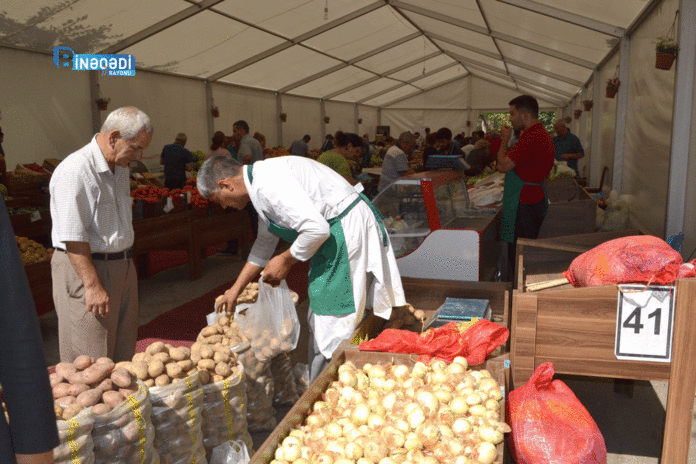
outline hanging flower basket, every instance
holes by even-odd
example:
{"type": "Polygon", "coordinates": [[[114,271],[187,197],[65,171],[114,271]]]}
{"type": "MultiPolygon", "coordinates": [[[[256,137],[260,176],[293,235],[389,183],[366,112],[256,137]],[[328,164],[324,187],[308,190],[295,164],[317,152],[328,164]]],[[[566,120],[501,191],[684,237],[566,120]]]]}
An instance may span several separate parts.
{"type": "Polygon", "coordinates": [[[576,119],[580,119],[581,113],[582,115],[582,110],[578,110],[580,109],[574,111],[574,118],[576,119]]]}
{"type": "Polygon", "coordinates": [[[588,112],[591,111],[591,110],[593,106],[593,100],[585,100],[584,102],[583,100],[584,111],[588,112]]]}
{"type": "MultiPolygon", "coordinates": [[[[672,34],[675,26],[673,24],[667,36],[663,37],[658,37],[656,44],[656,62],[655,67],[658,69],[667,70],[671,69],[672,65],[676,58],[679,50],[679,46],[672,34]]],[[[675,21],[676,23],[676,16],[675,21]]]]}
{"type": "Polygon", "coordinates": [[[211,109],[211,113],[213,118],[218,118],[220,115],[219,110],[217,106],[213,106],[211,109]]]}
{"type": "Polygon", "coordinates": [[[281,122],[286,122],[287,118],[287,113],[280,113],[280,118],[281,122]]]}
{"type": "Polygon", "coordinates": [[[663,70],[670,70],[675,60],[677,55],[676,53],[656,51],[656,61],[655,68],[663,70]]]}
{"type": "Polygon", "coordinates": [[[330,117],[326,116],[325,118],[324,116],[324,122],[327,124],[329,124],[330,120],[330,117]]]}
{"type": "Polygon", "coordinates": [[[566,124],[570,124],[572,120],[570,116],[566,116],[564,119],[564,120],[566,124]]]}
{"type": "Polygon", "coordinates": [[[358,121],[357,119],[358,124],[362,124],[363,120],[362,118],[358,118],[358,121]]]}
{"type": "Polygon", "coordinates": [[[107,110],[108,105],[110,101],[110,98],[100,98],[96,100],[96,101],[99,111],[103,111],[107,110]]]}
{"type": "Polygon", "coordinates": [[[619,89],[619,87],[621,83],[617,76],[613,78],[609,79],[607,82],[606,93],[606,97],[611,99],[615,98],[616,95],[619,89]]]}

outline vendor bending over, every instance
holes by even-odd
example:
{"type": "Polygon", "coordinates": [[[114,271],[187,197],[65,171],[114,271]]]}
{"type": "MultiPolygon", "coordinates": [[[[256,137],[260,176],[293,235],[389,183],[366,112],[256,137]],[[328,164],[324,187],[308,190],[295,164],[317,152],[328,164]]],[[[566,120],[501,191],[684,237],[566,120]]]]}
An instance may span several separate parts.
{"type": "Polygon", "coordinates": [[[392,247],[378,211],[364,195],[359,193],[341,176],[329,168],[311,159],[291,156],[270,159],[243,166],[227,157],[215,156],[204,163],[198,173],[197,187],[203,197],[218,203],[224,208],[231,207],[241,210],[250,200],[259,215],[259,231],[246,264],[234,284],[216,303],[216,311],[235,307],[240,292],[263,271],[263,281],[275,285],[285,278],[294,263],[311,259],[308,291],[310,303],[308,320],[310,329],[309,364],[311,382],[328,363],[339,343],[350,337],[362,319],[366,307],[371,307],[376,315],[388,319],[393,306],[401,306],[406,304],[400,277],[392,247]],[[287,251],[272,257],[280,237],[293,244],[287,251]]]}

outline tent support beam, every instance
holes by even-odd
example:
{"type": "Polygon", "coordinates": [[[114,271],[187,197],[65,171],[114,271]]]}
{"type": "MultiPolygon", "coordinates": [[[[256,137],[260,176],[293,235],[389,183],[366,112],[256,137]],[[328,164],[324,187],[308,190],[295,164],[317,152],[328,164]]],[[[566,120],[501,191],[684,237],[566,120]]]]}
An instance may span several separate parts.
{"type": "Polygon", "coordinates": [[[416,77],[400,83],[387,89],[383,90],[356,102],[361,105],[364,102],[380,96],[407,85],[429,76],[450,68],[459,65],[459,62],[454,62],[438,68],[416,77]]]}
{"type": "Polygon", "coordinates": [[[320,123],[322,138],[322,146],[326,138],[326,124],[324,121],[325,115],[326,117],[325,101],[324,99],[320,99],[320,123]]]}
{"type": "MultiPolygon", "coordinates": [[[[679,59],[676,64],[676,80],[674,94],[679,98],[675,98],[673,111],[669,183],[665,229],[665,239],[684,231],[685,227],[684,219],[688,179],[687,179],[690,149],[690,134],[693,122],[692,115],[694,75],[694,69],[696,65],[696,31],[693,27],[696,16],[696,3],[692,0],[681,0],[679,8],[678,42],[680,47],[679,59]]],[[[688,454],[688,445],[684,455],[688,454]]]]}
{"type": "Polygon", "coordinates": [[[113,45],[99,52],[99,54],[114,54],[148,38],[191,17],[216,5],[225,0],[204,0],[199,3],[185,9],[180,12],[169,17],[125,39],[120,41],[113,45]]]}
{"type": "Polygon", "coordinates": [[[359,115],[358,104],[354,102],[354,133],[360,135],[359,132],[358,121],[359,115]]]}
{"type": "Polygon", "coordinates": [[[602,141],[601,132],[601,117],[602,113],[601,109],[602,93],[603,86],[602,84],[601,73],[599,69],[594,71],[593,96],[593,101],[597,103],[598,107],[592,112],[592,128],[589,157],[585,157],[589,163],[589,177],[590,183],[587,185],[598,185],[600,179],[603,166],[600,162],[600,157],[602,141]]]}
{"type": "Polygon", "coordinates": [[[215,131],[214,119],[212,115],[211,109],[213,105],[213,94],[212,83],[206,80],[205,83],[206,112],[208,139],[211,140],[215,131]]]}
{"type": "MultiPolygon", "coordinates": [[[[435,12],[430,10],[405,3],[400,0],[383,0],[396,9],[408,11],[418,14],[443,22],[470,30],[489,37],[514,44],[565,61],[590,69],[595,69],[595,64],[568,54],[505,34],[494,32],[490,32],[485,28],[435,12]]],[[[429,33],[425,34],[429,37],[429,33]]]]}
{"type": "Polygon", "coordinates": [[[614,155],[614,162],[612,168],[612,189],[621,194],[626,130],[626,123],[627,107],[629,96],[629,87],[630,51],[630,36],[627,35],[622,38],[620,43],[619,70],[619,79],[624,84],[619,87],[617,104],[616,123],[614,155]]]}
{"type": "Polygon", "coordinates": [[[280,114],[282,113],[282,97],[280,93],[276,92],[276,113],[275,117],[277,130],[277,142],[276,146],[279,145],[283,145],[283,123],[280,118],[280,114]]]}
{"type": "Polygon", "coordinates": [[[517,7],[540,14],[569,23],[588,29],[619,38],[624,35],[625,30],[619,27],[606,23],[578,15],[530,0],[496,0],[499,2],[517,7]]]}
{"type": "MultiPolygon", "coordinates": [[[[456,81],[469,77],[469,75],[465,76],[457,76],[453,78],[447,80],[436,85],[415,93],[401,97],[388,103],[381,106],[381,108],[389,109],[388,106],[395,104],[399,102],[413,97],[418,94],[433,90],[456,81]]],[[[461,112],[461,109],[456,110],[461,112]]]]}
{"type": "Polygon", "coordinates": [[[101,128],[101,120],[100,111],[97,106],[96,102],[99,97],[99,71],[89,71],[89,81],[90,103],[92,126],[92,134],[98,133],[101,128]]]}

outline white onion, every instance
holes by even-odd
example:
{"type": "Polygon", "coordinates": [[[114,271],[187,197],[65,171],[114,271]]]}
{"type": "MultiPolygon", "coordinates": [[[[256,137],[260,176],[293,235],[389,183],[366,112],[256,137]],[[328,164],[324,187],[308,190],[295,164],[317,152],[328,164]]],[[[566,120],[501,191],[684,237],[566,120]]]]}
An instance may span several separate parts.
{"type": "Polygon", "coordinates": [[[417,406],[411,410],[407,417],[408,422],[410,427],[414,430],[422,424],[423,424],[426,418],[425,414],[422,408],[417,406]]]}
{"type": "Polygon", "coordinates": [[[395,460],[390,457],[386,457],[379,461],[379,464],[397,464],[395,460]]]}
{"type": "Polygon", "coordinates": [[[356,464],[376,464],[364,458],[359,458],[361,459],[358,459],[356,464]]]}
{"type": "Polygon", "coordinates": [[[370,377],[370,385],[375,388],[383,391],[385,383],[385,379],[381,377],[370,377]]]}
{"type": "Polygon", "coordinates": [[[438,422],[448,426],[452,425],[455,419],[455,414],[450,408],[446,406],[442,406],[438,411],[436,417],[438,422]]]}
{"type": "MultiPolygon", "coordinates": [[[[409,434],[404,443],[404,447],[410,451],[416,450],[420,450],[424,447],[422,442],[418,436],[414,434],[409,434]]],[[[413,460],[412,458],[408,460],[413,460]]]]}
{"type": "Polygon", "coordinates": [[[431,447],[438,443],[441,437],[441,433],[438,426],[431,421],[427,420],[415,431],[425,447],[431,447]]]}
{"type": "Polygon", "coordinates": [[[359,426],[362,425],[367,424],[367,421],[370,414],[370,410],[368,406],[364,404],[358,404],[352,411],[351,415],[351,419],[354,424],[359,426]]]}
{"type": "Polygon", "coordinates": [[[358,437],[365,436],[357,429],[353,429],[346,432],[345,431],[344,435],[348,441],[349,442],[354,442],[358,437]]]}
{"type": "Polygon", "coordinates": [[[420,362],[416,362],[411,371],[411,376],[414,377],[421,377],[421,378],[427,373],[428,369],[428,368],[424,363],[420,362]]]}
{"type": "Polygon", "coordinates": [[[461,386],[466,384],[459,384],[456,389],[457,393],[459,396],[463,396],[465,397],[475,392],[473,386],[465,386],[463,387],[461,386]]]}
{"type": "Polygon", "coordinates": [[[421,405],[426,416],[433,417],[436,413],[439,408],[439,401],[433,393],[429,391],[420,390],[417,394],[416,401],[421,405]]]}
{"type": "Polygon", "coordinates": [[[382,398],[381,405],[387,410],[391,410],[393,409],[395,404],[396,404],[397,398],[396,394],[394,392],[390,392],[385,395],[382,398]]]}
{"type": "Polygon", "coordinates": [[[345,458],[346,457],[342,457],[334,461],[334,464],[353,464],[353,460],[345,458]]]}
{"type": "Polygon", "coordinates": [[[407,366],[403,364],[395,365],[392,369],[392,373],[397,379],[399,378],[406,379],[409,375],[410,374],[408,366],[407,366]]]}
{"type": "Polygon", "coordinates": [[[314,414],[309,415],[306,420],[307,425],[314,428],[319,428],[324,426],[325,422],[322,417],[317,414],[312,413],[314,414]]]}
{"type": "Polygon", "coordinates": [[[303,431],[299,429],[294,429],[289,432],[289,436],[293,436],[298,438],[299,439],[303,442],[305,441],[306,437],[306,433],[303,431]]]}
{"type": "Polygon", "coordinates": [[[434,391],[434,394],[437,399],[441,404],[444,403],[450,403],[453,398],[453,396],[451,392],[444,388],[439,388],[434,391]]]}
{"type": "Polygon", "coordinates": [[[430,364],[431,369],[435,371],[443,371],[448,368],[446,367],[448,366],[446,362],[442,360],[436,359],[437,360],[433,360],[430,364]]]}
{"type": "Polygon", "coordinates": [[[450,403],[450,408],[456,415],[460,416],[466,414],[469,408],[465,397],[459,396],[452,399],[450,403]]]}
{"type": "Polygon", "coordinates": [[[500,417],[498,410],[491,410],[489,409],[484,415],[483,417],[492,420],[497,421],[501,418],[500,417]]]}
{"type": "Polygon", "coordinates": [[[458,418],[460,419],[455,420],[451,428],[454,434],[460,438],[471,432],[473,426],[467,420],[463,418],[458,418]]]}
{"type": "Polygon", "coordinates": [[[487,393],[483,391],[479,390],[476,393],[480,396],[482,400],[482,404],[485,404],[489,397],[487,393]]]}
{"type": "Polygon", "coordinates": [[[474,405],[469,408],[469,413],[473,416],[483,416],[486,412],[487,411],[485,407],[485,406],[478,404],[474,405]]]}
{"type": "Polygon", "coordinates": [[[301,449],[301,458],[304,459],[311,460],[312,452],[311,448],[308,446],[301,446],[300,451],[301,449]]]}
{"type": "Polygon", "coordinates": [[[313,406],[313,411],[319,411],[320,409],[324,409],[328,408],[328,404],[326,402],[322,401],[316,401],[313,406]]]}
{"type": "Polygon", "coordinates": [[[353,460],[357,460],[363,457],[363,450],[358,444],[354,443],[348,443],[345,447],[345,454],[346,458],[353,460]]]}
{"type": "Polygon", "coordinates": [[[503,398],[502,391],[498,388],[493,388],[488,391],[488,393],[490,398],[499,401],[503,398]]]}
{"type": "Polygon", "coordinates": [[[332,423],[327,424],[325,428],[326,434],[329,438],[336,439],[342,436],[343,436],[343,428],[339,424],[335,422],[330,422],[332,423]]]}
{"type": "Polygon", "coordinates": [[[438,424],[438,428],[440,429],[441,435],[443,438],[452,439],[454,438],[454,434],[452,430],[449,426],[442,424],[438,424]]]}
{"type": "Polygon", "coordinates": [[[385,392],[389,392],[393,391],[396,387],[397,383],[395,379],[386,379],[384,383],[382,388],[385,392]]]}
{"type": "Polygon", "coordinates": [[[293,462],[301,457],[301,450],[299,445],[292,443],[294,444],[284,445],[281,447],[281,451],[282,459],[289,462],[293,462]]]}
{"type": "Polygon", "coordinates": [[[372,366],[369,370],[365,369],[364,370],[367,374],[371,381],[375,378],[380,378],[385,379],[386,377],[386,370],[384,366],[382,365],[372,365],[372,366]]]}
{"type": "Polygon", "coordinates": [[[475,448],[474,454],[476,457],[478,463],[483,464],[491,464],[494,462],[498,455],[496,447],[492,444],[488,442],[480,442],[475,448]]]}
{"type": "Polygon", "coordinates": [[[295,436],[287,436],[282,442],[281,446],[293,446],[291,445],[298,446],[302,446],[303,444],[302,440],[295,436]]]}
{"type": "Polygon", "coordinates": [[[438,461],[438,460],[431,456],[425,456],[421,462],[419,463],[422,464],[440,464],[438,461]]]}
{"type": "Polygon", "coordinates": [[[471,393],[473,394],[469,394],[466,398],[466,401],[469,406],[477,405],[481,403],[482,402],[482,398],[480,394],[478,393],[471,393]]]}
{"type": "Polygon", "coordinates": [[[338,440],[334,440],[328,442],[326,446],[326,451],[331,455],[336,456],[345,457],[345,449],[343,445],[338,440]]]}
{"type": "MultiPolygon", "coordinates": [[[[482,371],[472,371],[471,370],[470,375],[473,376],[477,384],[482,378],[484,378],[485,377],[482,371]]],[[[490,378],[490,373],[489,376],[490,378]]]]}
{"type": "Polygon", "coordinates": [[[357,382],[356,387],[357,389],[363,391],[370,387],[369,386],[370,382],[368,376],[361,372],[356,375],[357,382]]]}
{"type": "Polygon", "coordinates": [[[329,388],[324,392],[323,397],[327,404],[337,405],[340,398],[340,392],[335,388],[329,388]]]}
{"type": "MultiPolygon", "coordinates": [[[[467,366],[459,362],[452,362],[447,368],[447,372],[449,373],[453,373],[458,374],[465,373],[467,369],[467,366]]],[[[465,358],[463,358],[465,363],[466,362],[465,358]]]]}
{"type": "Polygon", "coordinates": [[[373,413],[368,416],[367,423],[368,427],[370,427],[374,429],[377,429],[383,426],[384,426],[385,422],[384,416],[383,416],[373,413]]]}
{"type": "Polygon", "coordinates": [[[393,429],[384,434],[383,437],[386,443],[391,449],[398,448],[402,448],[405,444],[406,439],[404,434],[396,429],[392,428],[393,429]]]}
{"type": "Polygon", "coordinates": [[[281,459],[275,459],[271,461],[270,464],[288,464],[287,461],[285,461],[281,459]]]}
{"type": "Polygon", "coordinates": [[[497,444],[503,441],[504,435],[499,431],[493,428],[489,427],[483,427],[479,429],[479,436],[482,440],[493,444],[497,444]]]}
{"type": "Polygon", "coordinates": [[[424,457],[424,456],[421,450],[422,448],[422,443],[420,448],[413,448],[408,451],[406,455],[406,458],[410,461],[416,463],[421,462],[424,457]]]}
{"type": "Polygon", "coordinates": [[[283,458],[282,449],[282,447],[278,446],[280,447],[277,447],[274,454],[275,460],[285,462],[283,458]]]}
{"type": "Polygon", "coordinates": [[[486,400],[485,404],[484,404],[487,409],[491,410],[496,411],[500,408],[500,404],[496,400],[491,398],[491,399],[486,400]]]}
{"type": "Polygon", "coordinates": [[[463,455],[465,448],[464,444],[460,440],[456,439],[450,439],[447,443],[447,448],[451,456],[456,456],[463,455]]]}
{"type": "Polygon", "coordinates": [[[317,463],[315,464],[332,464],[334,463],[334,459],[330,456],[327,454],[319,454],[313,461],[317,463]]]}
{"type": "Polygon", "coordinates": [[[365,442],[365,446],[363,448],[364,457],[374,463],[378,463],[384,458],[388,456],[389,450],[386,444],[380,439],[370,439],[365,442]]]}
{"type": "Polygon", "coordinates": [[[355,387],[357,384],[357,379],[356,374],[352,371],[345,370],[340,372],[338,377],[340,382],[345,386],[355,387]]]}

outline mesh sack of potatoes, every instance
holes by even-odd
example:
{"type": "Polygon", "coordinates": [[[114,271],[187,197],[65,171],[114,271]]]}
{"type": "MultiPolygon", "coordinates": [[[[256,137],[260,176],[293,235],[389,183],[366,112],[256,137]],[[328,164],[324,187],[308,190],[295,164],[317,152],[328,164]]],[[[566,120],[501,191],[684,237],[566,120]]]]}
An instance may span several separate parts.
{"type": "Polygon", "coordinates": [[[155,433],[151,418],[152,412],[149,390],[141,381],[137,381],[138,389],[123,402],[115,407],[110,411],[99,415],[95,414],[95,419],[92,434],[96,462],[101,464],[132,463],[156,464],[160,462],[158,453],[153,444],[155,433]]]}
{"type": "Polygon", "coordinates": [[[53,460],[54,464],[72,464],[78,462],[82,464],[95,464],[94,445],[92,438],[92,432],[94,421],[94,416],[88,408],[70,419],[57,421],[57,427],[60,442],[58,446],[53,449],[53,460]]]}
{"type": "Polygon", "coordinates": [[[241,440],[245,442],[250,453],[253,446],[247,427],[247,409],[246,378],[243,367],[240,362],[231,376],[225,379],[202,386],[203,394],[202,424],[203,442],[207,457],[211,456],[213,448],[229,440],[241,440]]]}
{"type": "Polygon", "coordinates": [[[273,404],[277,406],[293,406],[299,399],[300,395],[297,390],[293,368],[289,355],[284,352],[274,357],[271,361],[271,370],[274,381],[274,391],[273,404]]]}
{"type": "Polygon", "coordinates": [[[270,362],[260,362],[247,342],[232,348],[237,353],[239,361],[243,366],[246,375],[247,409],[247,425],[250,432],[272,431],[276,428],[277,424],[273,407],[274,383],[270,362]]]}

